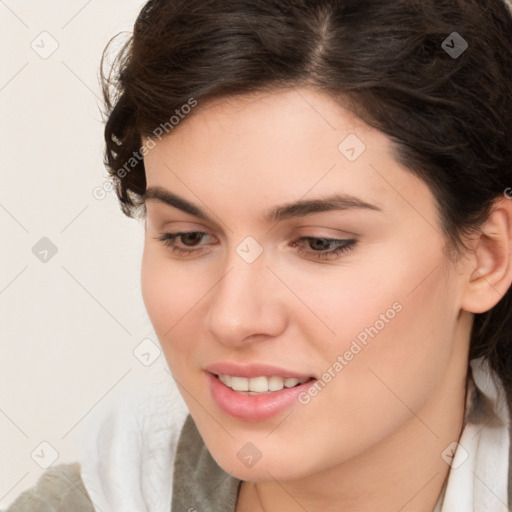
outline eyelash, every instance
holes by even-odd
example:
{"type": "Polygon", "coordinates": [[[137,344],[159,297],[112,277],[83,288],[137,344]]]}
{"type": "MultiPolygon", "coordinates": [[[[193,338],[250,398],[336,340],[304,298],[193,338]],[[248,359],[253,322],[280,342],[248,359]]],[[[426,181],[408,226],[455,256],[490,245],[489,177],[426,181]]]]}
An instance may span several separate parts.
{"type": "MultiPolygon", "coordinates": [[[[297,246],[299,241],[316,241],[321,240],[325,242],[339,244],[336,248],[325,252],[313,251],[309,251],[299,248],[298,252],[302,255],[307,255],[319,260],[326,260],[339,255],[351,251],[355,246],[358,240],[352,239],[335,239],[320,237],[302,237],[292,243],[292,246],[297,246]]],[[[199,231],[193,231],[189,232],[163,233],[158,237],[155,238],[165,246],[171,249],[173,253],[179,256],[183,256],[197,252],[197,249],[185,249],[175,246],[175,238],[191,235],[205,235],[207,234],[199,231]]]]}

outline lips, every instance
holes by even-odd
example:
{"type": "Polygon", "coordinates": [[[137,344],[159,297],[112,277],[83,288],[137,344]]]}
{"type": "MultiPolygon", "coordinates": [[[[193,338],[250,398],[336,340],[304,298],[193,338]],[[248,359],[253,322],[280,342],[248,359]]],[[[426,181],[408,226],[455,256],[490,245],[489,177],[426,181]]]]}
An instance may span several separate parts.
{"type": "Polygon", "coordinates": [[[211,395],[221,410],[228,415],[244,421],[262,421],[270,418],[298,404],[298,396],[317,381],[314,377],[270,365],[261,364],[237,365],[230,363],[220,363],[208,366],[206,374],[211,395]],[[252,386],[258,391],[250,391],[252,386]],[[241,389],[236,390],[230,386],[241,389]]]}
{"type": "Polygon", "coordinates": [[[311,374],[301,373],[271,365],[262,363],[238,364],[230,362],[220,362],[205,367],[205,370],[216,375],[228,375],[234,377],[244,377],[249,379],[251,378],[263,376],[267,377],[278,376],[284,378],[296,378],[300,380],[315,377],[311,374]]]}

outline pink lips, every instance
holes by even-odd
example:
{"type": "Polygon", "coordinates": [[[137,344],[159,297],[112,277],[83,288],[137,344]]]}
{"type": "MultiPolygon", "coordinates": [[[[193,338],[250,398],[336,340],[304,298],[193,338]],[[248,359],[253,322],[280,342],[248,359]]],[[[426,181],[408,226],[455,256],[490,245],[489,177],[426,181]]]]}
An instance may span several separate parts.
{"type": "Polygon", "coordinates": [[[311,374],[303,374],[290,371],[286,369],[271,365],[259,363],[253,363],[244,365],[236,364],[229,362],[222,362],[210,365],[205,368],[206,371],[218,375],[220,374],[233,376],[249,378],[261,376],[265,376],[269,377],[274,376],[279,376],[285,378],[296,378],[301,379],[306,378],[310,378],[311,374]]]}
{"type": "Polygon", "coordinates": [[[230,363],[219,363],[206,367],[206,374],[212,397],[223,412],[233,417],[246,421],[263,421],[284,411],[298,402],[298,396],[317,380],[313,379],[291,388],[287,388],[277,391],[255,395],[249,395],[234,391],[219,380],[217,375],[221,374],[249,378],[261,376],[280,376],[284,378],[293,378],[304,379],[312,376],[289,371],[269,365],[261,364],[253,364],[241,366],[230,363]]]}

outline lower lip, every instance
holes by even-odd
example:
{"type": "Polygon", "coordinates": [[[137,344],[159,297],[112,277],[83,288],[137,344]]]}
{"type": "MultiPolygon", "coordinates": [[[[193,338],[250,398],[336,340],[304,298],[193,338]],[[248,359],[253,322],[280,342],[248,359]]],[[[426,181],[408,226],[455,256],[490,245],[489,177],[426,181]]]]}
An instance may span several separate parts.
{"type": "Polygon", "coordinates": [[[284,388],[279,391],[255,395],[247,395],[243,393],[237,392],[225,385],[214,375],[207,371],[211,393],[214,399],[221,409],[227,414],[236,418],[247,421],[262,421],[274,416],[290,407],[298,401],[298,395],[305,391],[317,381],[311,380],[300,385],[290,388],[284,388]]]}

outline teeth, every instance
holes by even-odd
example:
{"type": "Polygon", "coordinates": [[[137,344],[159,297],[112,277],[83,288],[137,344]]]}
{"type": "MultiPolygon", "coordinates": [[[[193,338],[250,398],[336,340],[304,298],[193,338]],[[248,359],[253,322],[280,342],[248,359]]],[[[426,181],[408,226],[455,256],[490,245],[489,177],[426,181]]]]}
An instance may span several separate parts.
{"type": "Polygon", "coordinates": [[[292,387],[298,384],[299,383],[299,379],[295,378],[288,378],[284,380],[284,386],[288,388],[292,387]]]}
{"type": "Polygon", "coordinates": [[[267,393],[268,392],[279,391],[286,387],[286,388],[290,388],[308,381],[310,378],[297,379],[299,378],[284,378],[277,376],[273,376],[269,377],[263,376],[251,378],[238,377],[226,375],[218,375],[219,380],[235,391],[244,392],[251,394],[267,393]]]}
{"type": "Polygon", "coordinates": [[[231,377],[231,388],[236,391],[248,391],[249,389],[249,379],[244,378],[240,377],[231,377]]]}
{"type": "Polygon", "coordinates": [[[266,392],[269,390],[268,385],[268,378],[263,376],[259,377],[257,377],[249,379],[248,382],[248,387],[250,391],[257,392],[266,392]]]}
{"type": "Polygon", "coordinates": [[[268,379],[268,390],[271,391],[278,391],[282,389],[283,389],[284,385],[284,381],[285,380],[280,377],[276,376],[273,376],[268,379]]]}
{"type": "Polygon", "coordinates": [[[228,375],[220,375],[218,376],[222,383],[223,382],[226,386],[230,387],[231,385],[231,381],[232,377],[228,375]]]}

